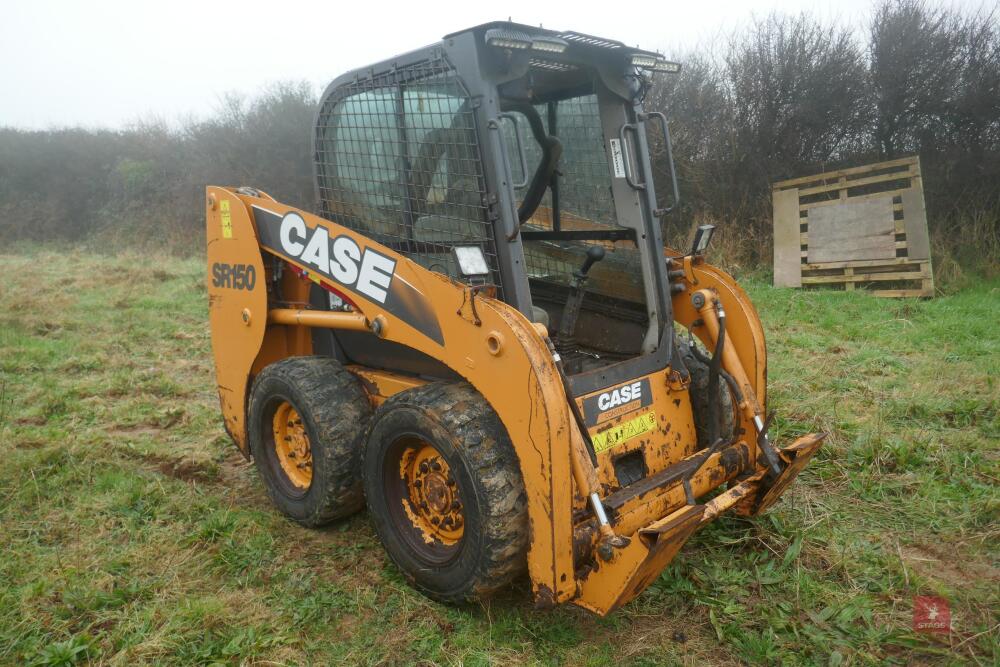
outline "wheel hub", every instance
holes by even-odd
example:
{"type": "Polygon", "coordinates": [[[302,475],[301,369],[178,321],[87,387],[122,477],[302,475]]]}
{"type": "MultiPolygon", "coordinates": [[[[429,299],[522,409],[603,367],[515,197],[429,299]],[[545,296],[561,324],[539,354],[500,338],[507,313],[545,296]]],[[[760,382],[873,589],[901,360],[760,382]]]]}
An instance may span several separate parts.
{"type": "Polygon", "coordinates": [[[447,463],[437,450],[429,444],[421,441],[406,449],[400,462],[400,475],[407,492],[403,500],[404,509],[411,523],[419,530],[424,541],[430,544],[436,541],[448,546],[458,544],[464,533],[464,521],[463,506],[457,484],[447,463]]]}
{"type": "Polygon", "coordinates": [[[312,479],[312,457],[309,439],[300,415],[289,402],[283,401],[276,410],[272,422],[272,427],[276,455],[282,469],[289,480],[296,488],[304,490],[310,487],[312,479]]]}

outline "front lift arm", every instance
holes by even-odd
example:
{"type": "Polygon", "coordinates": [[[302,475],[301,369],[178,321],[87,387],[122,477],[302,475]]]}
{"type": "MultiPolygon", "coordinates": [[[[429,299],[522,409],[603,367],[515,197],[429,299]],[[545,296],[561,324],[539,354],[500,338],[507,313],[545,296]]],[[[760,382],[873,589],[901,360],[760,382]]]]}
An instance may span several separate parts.
{"type": "Polygon", "coordinates": [[[737,514],[755,516],[772,505],[818,449],[826,434],[805,436],[783,450],[777,450],[770,442],[767,430],[769,423],[766,412],[767,355],[763,328],[758,314],[748,296],[728,273],[708,263],[700,256],[684,256],[668,248],[665,254],[670,265],[674,285],[682,287],[675,290],[672,301],[676,321],[686,327],[709,349],[714,349],[720,330],[719,314],[725,313],[726,346],[723,352],[722,367],[734,378],[739,390],[739,431],[756,434],[750,443],[754,450],[752,458],[765,473],[757,493],[741,501],[736,507],[737,514]]]}

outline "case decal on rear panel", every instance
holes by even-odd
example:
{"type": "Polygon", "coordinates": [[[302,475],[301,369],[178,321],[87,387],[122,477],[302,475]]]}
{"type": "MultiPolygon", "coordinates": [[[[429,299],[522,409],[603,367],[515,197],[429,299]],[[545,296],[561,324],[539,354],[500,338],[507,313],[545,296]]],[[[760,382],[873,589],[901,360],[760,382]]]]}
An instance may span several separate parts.
{"type": "Polygon", "coordinates": [[[585,398],[583,402],[583,409],[587,427],[592,428],[609,420],[648,406],[652,403],[652,395],[649,378],[644,378],[610,388],[600,393],[585,398]]]}

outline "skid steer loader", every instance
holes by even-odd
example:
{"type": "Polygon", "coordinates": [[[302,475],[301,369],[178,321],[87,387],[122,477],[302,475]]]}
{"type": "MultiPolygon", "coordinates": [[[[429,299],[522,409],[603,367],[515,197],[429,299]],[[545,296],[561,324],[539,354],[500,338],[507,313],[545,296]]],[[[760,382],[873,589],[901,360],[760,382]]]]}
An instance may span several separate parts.
{"type": "Polygon", "coordinates": [[[677,72],[679,65],[613,40],[504,22],[488,24],[448,35],[438,43],[344,75],[332,82],[321,98],[314,130],[316,212],[284,204],[253,188],[207,188],[208,285],[212,342],[224,426],[245,457],[252,457],[277,508],[304,526],[317,526],[367,508],[385,549],[409,582],[434,599],[454,603],[485,598],[527,570],[538,607],[570,602],[603,615],[630,601],[655,579],[695,531],[725,511],[754,516],[771,506],[816,452],[823,435],[808,435],[781,449],[767,438],[765,341],[760,321],[748,297],[729,275],[704,261],[712,227],[700,227],[690,250],[665,249],[660,222],[678,200],[665,116],[642,106],[655,72],[677,72]],[[666,149],[669,192],[662,199],[655,190],[650,155],[653,143],[666,149]]]}

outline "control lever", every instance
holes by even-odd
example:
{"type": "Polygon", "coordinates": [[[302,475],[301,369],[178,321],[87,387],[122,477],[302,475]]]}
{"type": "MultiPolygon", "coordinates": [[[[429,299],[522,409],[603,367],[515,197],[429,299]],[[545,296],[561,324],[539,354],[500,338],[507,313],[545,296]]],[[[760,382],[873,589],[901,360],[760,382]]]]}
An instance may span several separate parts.
{"type": "Polygon", "coordinates": [[[581,268],[576,272],[574,272],[574,276],[577,280],[575,286],[576,288],[580,288],[587,278],[588,273],[593,264],[602,260],[605,256],[605,248],[600,245],[589,246],[586,254],[586,258],[581,268]]]}
{"type": "MultiPolygon", "coordinates": [[[[570,352],[575,346],[575,338],[574,334],[584,295],[583,288],[587,281],[589,272],[594,264],[604,259],[606,252],[604,247],[600,245],[595,245],[588,248],[583,265],[573,273],[574,281],[560,320],[556,347],[561,352],[570,352]]],[[[571,361],[567,360],[563,364],[570,366],[571,361]]],[[[568,370],[572,373],[576,369],[568,370]]]]}

